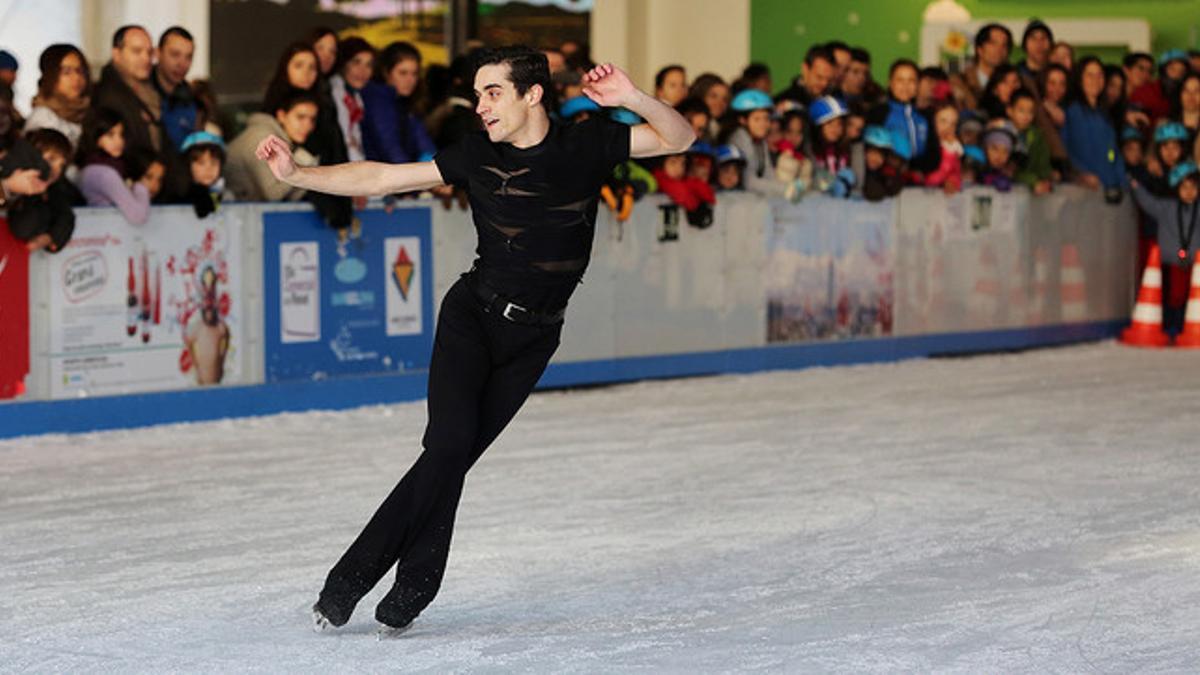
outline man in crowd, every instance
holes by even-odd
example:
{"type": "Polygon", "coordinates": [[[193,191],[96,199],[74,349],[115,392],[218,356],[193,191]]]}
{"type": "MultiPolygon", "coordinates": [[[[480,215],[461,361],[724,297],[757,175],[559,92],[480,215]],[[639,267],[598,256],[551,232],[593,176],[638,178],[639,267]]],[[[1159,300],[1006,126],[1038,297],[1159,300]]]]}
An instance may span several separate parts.
{"type": "Polygon", "coordinates": [[[194,53],[194,40],[190,32],[180,26],[172,26],[162,33],[158,44],[157,61],[153,71],[152,83],[162,102],[161,119],[166,136],[162,151],[166,171],[164,179],[164,200],[173,201],[181,197],[187,189],[189,175],[179,150],[186,136],[199,129],[199,105],[186,78],[191,67],[194,53]]]}
{"type": "Polygon", "coordinates": [[[823,45],[814,45],[807,51],[802,67],[802,78],[796,81],[786,90],[777,96],[777,100],[791,100],[799,102],[807,108],[810,104],[828,93],[833,83],[837,70],[835,58],[823,45]]]}
{"type": "Polygon", "coordinates": [[[160,156],[163,147],[165,134],[162,124],[162,100],[151,80],[153,68],[153,45],[150,34],[139,25],[125,25],[113,33],[111,61],[103,68],[93,96],[93,108],[109,108],[121,116],[124,129],[125,149],[126,155],[147,155],[160,156]]]}
{"type": "Polygon", "coordinates": [[[1002,25],[993,23],[981,27],[975,37],[975,57],[962,73],[957,74],[951,78],[952,91],[960,109],[978,109],[989,79],[996,68],[1008,62],[1013,44],[1011,32],[1002,25]]]}

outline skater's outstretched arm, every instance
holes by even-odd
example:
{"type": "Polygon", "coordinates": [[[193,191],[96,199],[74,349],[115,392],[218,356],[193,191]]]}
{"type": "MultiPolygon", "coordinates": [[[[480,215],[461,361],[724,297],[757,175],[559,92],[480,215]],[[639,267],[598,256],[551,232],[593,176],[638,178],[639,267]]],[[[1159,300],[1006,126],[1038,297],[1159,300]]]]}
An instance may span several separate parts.
{"type": "Polygon", "coordinates": [[[684,152],[696,141],[694,131],[686,119],[669,106],[637,88],[623,71],[608,62],[597,66],[584,75],[584,94],[601,106],[622,106],[641,116],[647,123],[632,127],[630,139],[630,156],[635,157],[646,157],[684,152]]]}
{"type": "Polygon", "coordinates": [[[439,170],[433,161],[394,164],[366,161],[353,162],[321,167],[300,167],[295,164],[289,145],[276,136],[272,135],[264,139],[255,150],[259,159],[268,163],[274,176],[280,181],[305,189],[334,195],[355,196],[376,196],[422,190],[444,185],[444,181],[439,170]]]}

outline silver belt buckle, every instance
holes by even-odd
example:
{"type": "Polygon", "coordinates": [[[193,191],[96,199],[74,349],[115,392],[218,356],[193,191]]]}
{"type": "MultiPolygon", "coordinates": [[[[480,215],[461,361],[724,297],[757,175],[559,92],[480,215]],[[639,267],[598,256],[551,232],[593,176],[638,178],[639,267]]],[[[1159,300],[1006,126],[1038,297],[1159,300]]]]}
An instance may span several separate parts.
{"type": "Polygon", "coordinates": [[[502,315],[504,318],[510,321],[517,322],[510,314],[513,309],[518,310],[527,314],[530,312],[525,308],[512,302],[508,302],[503,310],[502,315]]]}

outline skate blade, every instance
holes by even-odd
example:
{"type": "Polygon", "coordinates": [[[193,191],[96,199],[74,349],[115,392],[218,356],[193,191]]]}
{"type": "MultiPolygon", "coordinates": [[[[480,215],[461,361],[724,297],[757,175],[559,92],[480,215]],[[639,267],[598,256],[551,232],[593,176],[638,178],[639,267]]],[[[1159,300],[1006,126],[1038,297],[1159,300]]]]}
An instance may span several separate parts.
{"type": "Polygon", "coordinates": [[[384,641],[398,638],[406,632],[413,626],[411,622],[401,627],[395,627],[384,624],[379,624],[376,634],[377,641],[384,641]]]}
{"type": "Polygon", "coordinates": [[[313,623],[312,627],[314,632],[321,633],[332,631],[335,627],[320,611],[315,604],[312,609],[312,619],[313,623]]]}

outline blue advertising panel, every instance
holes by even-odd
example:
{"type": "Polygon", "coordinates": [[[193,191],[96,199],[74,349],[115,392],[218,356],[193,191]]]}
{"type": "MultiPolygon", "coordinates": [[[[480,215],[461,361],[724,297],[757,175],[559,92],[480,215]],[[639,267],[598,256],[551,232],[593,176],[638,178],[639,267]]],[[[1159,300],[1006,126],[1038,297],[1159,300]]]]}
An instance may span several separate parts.
{"type": "Polygon", "coordinates": [[[429,208],[400,208],[390,214],[378,209],[359,212],[362,233],[340,244],[335,230],[328,227],[311,210],[263,214],[265,337],[265,375],[267,383],[428,369],[434,331],[431,217],[429,208]]]}

